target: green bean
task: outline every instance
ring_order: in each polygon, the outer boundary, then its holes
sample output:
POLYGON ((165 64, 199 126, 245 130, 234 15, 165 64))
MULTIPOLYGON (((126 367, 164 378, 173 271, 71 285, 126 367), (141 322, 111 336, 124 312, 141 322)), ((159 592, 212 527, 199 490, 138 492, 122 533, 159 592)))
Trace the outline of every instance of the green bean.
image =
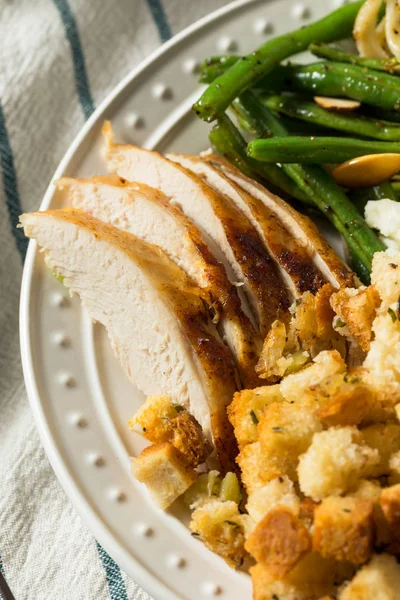
POLYGON ((275 191, 283 190, 286 194, 307 204, 307 197, 284 171, 276 165, 268 165, 249 158, 246 154, 246 148, 247 144, 237 129, 227 117, 219 120, 217 125, 212 130, 209 137, 212 144, 219 153, 224 156, 245 174, 250 177, 258 180, 262 183, 272 183, 277 189, 275 191))
POLYGON ((400 62, 394 57, 385 59, 369 58, 362 57, 357 54, 347 52, 336 46, 317 42, 310 45, 309 49, 311 53, 320 58, 324 58, 331 61, 353 64, 379 71, 388 72, 394 75, 400 74, 400 62))
POLYGON ((240 58, 239 56, 229 55, 223 55, 221 56, 214 56, 207 59, 203 62, 200 68, 200 72, 199 81, 203 83, 210 83, 222 74, 240 58))
POLYGON ((327 110, 323 108, 316 103, 305 98, 299 95, 272 95, 263 97, 260 99, 269 109, 294 118, 324 127, 357 135, 387 141, 400 141, 400 126, 395 123, 388 124, 376 119, 370 119, 355 113, 349 113, 333 110, 327 110))
MULTIPOLYGON (((331 222, 343 236, 352 252, 363 266, 365 271, 370 272, 374 253, 385 249, 384 245, 367 225, 362 217, 341 189, 324 169, 316 165, 282 164, 283 170, 296 182, 298 186, 331 222)), ((257 99, 251 92, 245 92, 234 103, 235 111, 240 113, 242 119, 246 119, 259 137, 265 137, 272 134, 276 136, 284 136, 288 134, 281 122, 264 106, 257 99)), ((362 269, 358 269, 358 275, 363 276, 362 269)))
POLYGON ((391 186, 393 190, 396 197, 396 200, 398 200, 400 195, 400 181, 391 181, 391 186))
POLYGON ((364 214, 365 207, 368 201, 384 199, 389 199, 397 201, 396 195, 391 183, 387 181, 370 188, 361 188, 353 190, 349 193, 350 199, 362 215, 364 214))
POLYGON ((382 142, 340 137, 291 136, 283 138, 255 139, 248 144, 248 155, 257 160, 269 163, 292 163, 313 164, 342 163, 353 158, 365 155, 376 154, 400 153, 400 142, 382 142))
POLYGON ((299 91, 317 95, 337 97, 347 97, 371 105, 391 110, 398 110, 400 106, 400 80, 396 77, 385 73, 374 71, 355 65, 332 62, 318 62, 313 64, 296 66, 290 65, 277 67, 270 74, 268 78, 261 83, 271 90, 286 91, 299 91))
POLYGON ((204 92, 193 108, 197 115, 205 121, 213 121, 225 111, 233 100, 243 91, 251 87, 262 77, 268 74, 272 68, 284 59, 307 49, 310 44, 316 41, 330 42, 344 38, 351 34, 355 18, 364 0, 342 6, 324 18, 293 32, 278 37, 266 42, 255 51, 240 59, 236 62, 222 75, 213 81, 204 92))

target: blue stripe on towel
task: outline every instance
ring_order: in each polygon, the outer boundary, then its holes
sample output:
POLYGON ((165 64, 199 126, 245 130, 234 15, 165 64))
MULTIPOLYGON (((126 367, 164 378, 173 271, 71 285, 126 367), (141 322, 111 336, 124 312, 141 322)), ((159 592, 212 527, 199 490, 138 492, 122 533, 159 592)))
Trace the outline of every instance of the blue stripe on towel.
POLYGON ((96 542, 99 555, 102 561, 106 573, 110 596, 110 600, 128 600, 125 584, 122 578, 122 575, 120 569, 113 559, 111 558, 98 542, 96 542))
POLYGON ((23 261, 27 250, 28 240, 25 236, 22 229, 16 229, 18 222, 19 216, 22 212, 17 183, 17 178, 14 163, 13 155, 7 130, 4 113, 0 103, 0 162, 2 174, 3 184, 11 228, 18 250, 23 261))
POLYGON ((162 4, 162 0, 147 0, 148 5, 150 9, 154 20, 157 27, 160 39, 162 43, 168 41, 172 36, 171 28, 168 22, 167 17, 162 4))
POLYGON ((85 119, 90 116, 94 109, 94 104, 87 75, 84 56, 81 45, 77 23, 69 5, 68 0, 53 0, 54 3, 58 10, 65 29, 65 33, 71 48, 75 77, 77 91, 85 119))

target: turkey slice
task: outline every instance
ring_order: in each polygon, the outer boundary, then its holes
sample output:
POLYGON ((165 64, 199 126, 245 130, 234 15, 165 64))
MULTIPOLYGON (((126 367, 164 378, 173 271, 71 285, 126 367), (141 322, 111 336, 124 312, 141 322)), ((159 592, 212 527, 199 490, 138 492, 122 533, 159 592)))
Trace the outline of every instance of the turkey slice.
POLYGON ((209 249, 199 230, 184 214, 181 210, 169 203, 167 198, 159 191, 142 184, 124 182, 116 176, 85 179, 64 178, 55 183, 57 188, 67 196, 67 201, 95 217, 161 248, 200 287, 208 290, 215 305, 217 327, 230 348, 236 360, 243 386, 247 388, 254 387, 261 384, 255 370, 262 341, 246 315, 242 310, 237 290, 229 281, 222 265, 215 258, 209 249))
POLYGON ((111 125, 107 122, 103 129, 106 143, 105 154, 110 170, 127 180, 143 183, 160 190, 176 205, 200 228, 214 256, 223 263, 230 280, 242 287, 252 311, 255 322, 263 335, 267 333, 273 321, 287 312, 289 302, 286 288, 274 263, 266 251, 258 234, 247 218, 228 197, 217 193, 200 178, 158 153, 149 151, 133 145, 121 145, 113 143, 111 125))
POLYGON ((240 210, 244 212, 260 235, 268 252, 274 259, 280 269, 293 300, 306 291, 315 292, 327 282, 315 266, 307 250, 274 214, 269 207, 256 197, 252 196, 210 162, 197 157, 178 154, 171 154, 167 157, 202 177, 218 192, 223 193, 230 197, 240 210))
POLYGON ((287 229, 307 251, 316 268, 320 271, 322 278, 336 288, 357 286, 358 282, 356 276, 329 245, 311 220, 297 211, 280 197, 275 195, 256 181, 248 177, 220 156, 207 154, 204 159, 209 161, 212 165, 218 168, 233 181, 250 194, 264 203, 277 218, 284 224, 287 229))
POLYGON ((172 262, 161 249, 100 221, 77 209, 67 209, 24 214, 20 219, 26 235, 37 240, 45 253, 48 266, 61 277, 72 293, 77 293, 91 317, 106 327, 114 351, 127 375, 145 395, 164 394, 170 396, 174 402, 186 407, 201 425, 208 440, 215 444, 218 457, 225 469, 234 468, 235 443, 226 413, 226 407, 231 401, 236 388, 235 371, 229 350, 217 337, 199 288, 195 287, 185 273, 172 262))

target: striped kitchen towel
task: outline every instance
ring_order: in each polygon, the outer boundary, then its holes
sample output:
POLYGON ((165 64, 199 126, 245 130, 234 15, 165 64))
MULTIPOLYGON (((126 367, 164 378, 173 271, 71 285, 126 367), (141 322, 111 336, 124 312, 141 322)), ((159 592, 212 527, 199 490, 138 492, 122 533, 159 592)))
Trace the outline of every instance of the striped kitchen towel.
POLYGON ((122 78, 160 44, 197 19, 224 4, 224 0, 0 0, 0 333, 0 568, 17 600, 114 600, 149 599, 148 595, 124 574, 82 524, 57 481, 40 445, 28 403, 21 371, 18 334, 18 303, 22 268, 27 246, 22 230, 16 229, 19 213, 37 209, 55 169, 76 134, 95 108, 122 78))

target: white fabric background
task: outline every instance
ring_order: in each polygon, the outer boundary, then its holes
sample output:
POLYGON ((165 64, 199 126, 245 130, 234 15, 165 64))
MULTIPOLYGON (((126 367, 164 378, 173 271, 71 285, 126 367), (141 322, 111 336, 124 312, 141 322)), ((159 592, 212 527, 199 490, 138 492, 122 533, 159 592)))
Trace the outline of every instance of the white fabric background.
MULTIPOLYGON (((18 332, 18 306, 23 257, 20 238, 17 244, 13 231, 16 212, 37 209, 54 170, 85 120, 77 90, 70 43, 60 13, 60 5, 68 5, 68 0, 0 0, 0 254, 0 566, 17 600, 103 600, 146 599, 150 598, 111 563, 106 571, 104 566, 108 559, 97 547, 96 542, 77 516, 56 479, 39 442, 26 396, 20 362, 18 332)), ((69 0, 69 7, 76 21, 85 62, 89 86, 95 107, 130 70, 146 57, 167 37, 168 29, 174 34, 204 15, 225 4, 225 0, 164 0, 161 6, 159 0, 69 0)))

